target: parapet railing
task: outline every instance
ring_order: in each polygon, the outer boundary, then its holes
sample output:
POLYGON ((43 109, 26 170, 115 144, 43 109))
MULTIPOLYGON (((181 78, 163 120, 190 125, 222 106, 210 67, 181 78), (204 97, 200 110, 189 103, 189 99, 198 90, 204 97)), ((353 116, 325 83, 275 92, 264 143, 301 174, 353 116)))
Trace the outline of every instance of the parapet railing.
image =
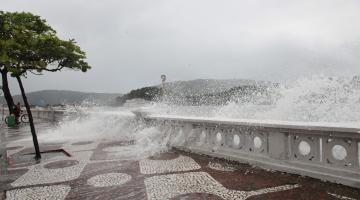
MULTIPOLYGON (((43 109, 45 110, 39 109, 31 109, 33 117, 33 118, 38 119, 53 121, 58 121, 62 119, 66 111, 57 110, 49 109, 43 109)), ((1 117, 2 119, 9 114, 8 109, 3 109, 1 112, 2 117, 1 117)), ((25 113, 27 112, 25 111, 24 111, 25 113)))
POLYGON ((65 111, 51 110, 32 110, 33 117, 39 119, 43 119, 53 121, 59 121, 64 115, 65 111))
POLYGON ((163 131, 168 131, 171 135, 170 145, 176 148, 197 153, 243 162, 270 169, 308 176, 324 180, 360 188, 360 129, 352 128, 328 127, 315 125, 271 123, 262 123, 258 121, 219 121, 197 118, 181 118, 162 116, 141 115, 137 114, 149 124, 157 126, 163 131))

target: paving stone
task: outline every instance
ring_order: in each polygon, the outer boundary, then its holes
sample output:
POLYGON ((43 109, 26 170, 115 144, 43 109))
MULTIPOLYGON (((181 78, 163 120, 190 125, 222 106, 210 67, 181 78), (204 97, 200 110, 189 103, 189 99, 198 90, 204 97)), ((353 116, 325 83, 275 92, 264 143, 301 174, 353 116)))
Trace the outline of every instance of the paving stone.
POLYGON ((80 161, 74 160, 59 160, 61 161, 56 161, 48 163, 43 165, 44 168, 49 169, 57 169, 69 167, 74 166, 80 163, 78 162, 80 161))
POLYGON ((230 172, 235 171, 235 168, 231 166, 222 165, 222 164, 214 162, 209 162, 208 167, 215 170, 222 171, 226 171, 230 172))
POLYGON ((97 175, 88 180, 88 184, 93 186, 96 187, 106 187, 122 185, 131 180, 131 176, 127 174, 121 173, 109 173, 105 174, 97 175))
MULTIPOLYGON (((85 152, 77 152, 71 159, 75 159, 79 162, 76 165, 68 167, 56 169, 48 169, 43 166, 53 162, 59 161, 55 159, 52 159, 49 161, 30 167, 30 170, 10 185, 15 186, 13 187, 31 185, 44 184, 62 182, 71 180, 75 179, 79 177, 83 169, 87 164, 92 153, 90 150, 85 152)), ((67 160, 71 160, 68 157, 67 160)))
POLYGON ((70 190, 70 186, 62 185, 55 185, 53 186, 33 187, 29 188, 17 189, 11 190, 6 192, 6 199, 9 200, 36 200, 34 199, 41 200, 62 200, 66 198, 66 196, 70 190))
POLYGON ((152 160, 148 159, 142 160, 140 162, 140 172, 143 174, 155 174, 159 173, 178 172, 185 171, 196 170, 201 168, 192 158, 185 156, 180 155, 179 157, 174 159, 168 160, 152 160))
POLYGON ((215 195, 220 197, 224 199, 235 199, 242 200, 246 199, 251 196, 259 195, 268 193, 281 191, 293 189, 299 187, 299 185, 286 185, 258 190, 254 191, 242 191, 230 190, 224 187, 218 182, 205 172, 190 172, 186 173, 180 174, 175 174, 156 176, 151 177, 145 179, 145 185, 147 190, 148 198, 155 200, 170 199, 175 197, 181 195, 192 193, 206 193, 215 195))

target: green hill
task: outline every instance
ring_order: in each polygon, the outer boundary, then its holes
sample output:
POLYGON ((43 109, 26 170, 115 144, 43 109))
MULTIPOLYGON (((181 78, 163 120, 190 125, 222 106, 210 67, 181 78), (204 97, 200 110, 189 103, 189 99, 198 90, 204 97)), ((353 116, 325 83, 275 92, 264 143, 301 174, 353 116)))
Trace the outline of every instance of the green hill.
MULTIPOLYGON (((31 92, 27 93, 27 97, 30 104, 35 105, 43 106, 47 105, 70 104, 78 104, 87 101, 98 104, 103 105, 110 105, 115 103, 116 97, 122 94, 110 93, 94 93, 82 92, 62 90, 43 90, 41 91, 31 92)), ((21 95, 14 95, 13 97, 15 102, 21 102, 22 104, 22 99, 21 95)), ((2 97, 0 97, 0 103, 5 103, 5 99, 2 97)))

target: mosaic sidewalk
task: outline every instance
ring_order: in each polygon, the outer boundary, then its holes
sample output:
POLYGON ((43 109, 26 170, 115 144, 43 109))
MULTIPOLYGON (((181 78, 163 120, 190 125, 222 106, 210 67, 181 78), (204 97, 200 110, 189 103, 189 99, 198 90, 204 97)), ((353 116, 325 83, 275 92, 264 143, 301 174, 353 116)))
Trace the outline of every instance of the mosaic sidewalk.
POLYGON ((71 154, 71 157, 59 152, 44 154, 41 162, 35 162, 30 158, 34 155, 26 155, 33 151, 31 144, 24 142, 9 143, 6 148, 8 156, 8 171, 0 173, 0 190, 5 198, 11 200, 42 199, 56 200, 71 199, 171 199, 192 200, 215 199, 236 199, 240 200, 251 199, 347 199, 360 199, 360 190, 336 184, 323 182, 319 180, 278 172, 256 168, 245 164, 241 164, 174 150, 138 161, 116 155, 117 147, 131 145, 131 142, 119 141, 84 141, 75 143, 59 144, 41 144, 42 150, 52 150, 62 148, 71 154))

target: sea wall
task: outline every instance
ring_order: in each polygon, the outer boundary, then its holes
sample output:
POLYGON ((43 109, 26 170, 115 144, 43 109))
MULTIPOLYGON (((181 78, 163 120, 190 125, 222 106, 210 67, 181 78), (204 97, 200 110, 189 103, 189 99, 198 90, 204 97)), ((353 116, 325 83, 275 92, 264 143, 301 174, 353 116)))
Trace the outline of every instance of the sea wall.
MULTIPOLYGON (((50 109, 46 109, 42 110, 38 109, 33 109, 31 110, 33 117, 33 118, 38 119, 53 121, 59 121, 63 118, 66 111, 62 111, 50 109)), ((3 108, 0 113, 2 121, 8 114, 9 114, 8 109, 4 108, 6 109, 3 108)))
POLYGON ((281 123, 265 123, 249 121, 220 121, 198 118, 182 118, 146 115, 143 113, 136 114, 149 125, 158 127, 163 131, 167 131, 171 136, 171 145, 175 148, 183 150, 250 164, 269 169, 287 172, 311 177, 360 188, 360 129, 352 128, 330 127, 316 125, 312 125, 281 123))

